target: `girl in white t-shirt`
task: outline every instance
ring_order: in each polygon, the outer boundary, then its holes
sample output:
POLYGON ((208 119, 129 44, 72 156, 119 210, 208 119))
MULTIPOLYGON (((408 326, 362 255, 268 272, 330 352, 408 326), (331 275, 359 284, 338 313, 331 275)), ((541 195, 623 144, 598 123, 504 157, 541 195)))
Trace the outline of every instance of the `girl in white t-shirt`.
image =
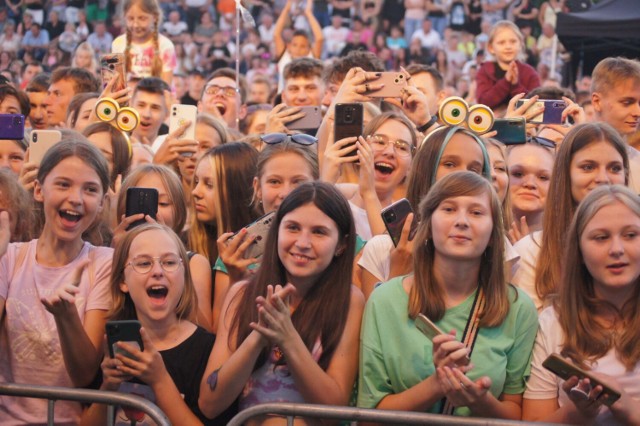
POLYGON ((174 70, 177 64, 174 44, 166 37, 157 32, 163 15, 157 0, 124 0, 123 7, 126 29, 126 33, 116 38, 112 44, 112 53, 125 53, 125 65, 127 73, 134 78, 159 77, 171 85, 174 70))
POLYGON ((531 374, 524 397, 523 416, 524 420, 584 424, 640 424, 640 412, 636 407, 640 399, 640 202, 635 193, 620 185, 606 185, 593 190, 578 207, 565 242, 567 249, 563 258, 564 269, 558 297, 553 305, 544 310, 540 316, 540 326, 534 349, 531 374), (541 366, 550 353, 557 353, 584 369, 589 370, 600 380, 620 393, 621 397, 609 407, 603 405, 604 390, 601 385, 592 386, 587 378, 572 377, 564 381, 541 366), (576 392, 573 388, 581 389, 587 395, 576 392))

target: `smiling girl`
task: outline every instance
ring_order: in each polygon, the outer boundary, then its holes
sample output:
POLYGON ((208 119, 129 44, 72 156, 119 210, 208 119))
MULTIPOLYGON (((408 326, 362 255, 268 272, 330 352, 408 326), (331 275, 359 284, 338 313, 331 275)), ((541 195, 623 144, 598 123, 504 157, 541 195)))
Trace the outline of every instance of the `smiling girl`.
POLYGON ((350 283, 356 236, 347 202, 331 184, 313 182, 300 185, 280 205, 268 236, 262 266, 254 277, 231 287, 223 308, 218 334, 201 387, 199 406, 208 417, 216 416, 240 395, 240 409, 266 402, 301 402, 347 406, 356 376, 358 355, 357 346, 364 300, 362 294, 350 283))
POLYGON ((640 397, 640 314, 640 202, 636 194, 626 187, 615 185, 607 185, 593 190, 579 205, 567 236, 562 279, 563 285, 554 304, 540 314, 540 328, 534 350, 531 376, 525 393, 523 418, 527 420, 552 422, 607 425, 640 424, 640 411, 636 408, 640 397), (579 382, 577 376, 564 381, 542 367, 542 362, 553 352, 560 354, 574 363, 590 371, 621 394, 621 398, 609 407, 604 406, 599 398, 603 390, 601 386, 591 386, 586 378, 579 382), (570 390, 577 385, 587 387, 588 398, 579 398, 570 390))
MULTIPOLYGON (((109 248, 92 246, 83 240, 82 235, 96 219, 102 210, 109 182, 107 163, 98 150, 83 138, 79 141, 63 140, 47 152, 38 171, 33 197, 43 205, 45 220, 43 229, 38 239, 23 244, 15 243, 8 246, 7 253, 0 259, 0 317, 4 316, 0 328, 0 381, 71 387, 82 387, 90 384, 98 371, 102 352, 102 343, 106 313, 111 303, 108 286, 113 251, 109 248)), ((43 400, 4 397, 0 408, 0 424, 45 423, 47 416, 47 402, 43 400)), ((80 404, 59 401, 55 407, 56 423, 76 423, 81 411, 80 404)))
POLYGON ((499 200, 489 181, 475 173, 455 172, 444 177, 435 184, 421 203, 417 213, 422 218, 415 237, 414 254, 414 274, 395 278, 377 288, 370 296, 365 312, 361 337, 361 347, 358 407, 453 413, 457 415, 520 419, 524 379, 537 328, 536 310, 530 299, 522 292, 506 284, 503 265, 504 230, 499 200), (448 334, 441 334, 429 341, 412 323, 419 314, 424 314, 448 334), (466 365, 462 360, 469 355, 472 363, 466 365), (440 403, 445 397, 448 404, 440 403))
POLYGON ((126 33, 116 38, 112 44, 112 53, 125 53, 125 69, 129 76, 134 78, 159 77, 170 85, 173 75, 173 70, 177 64, 177 60, 173 43, 159 32, 162 16, 162 12, 157 0, 124 0, 123 7, 126 33))

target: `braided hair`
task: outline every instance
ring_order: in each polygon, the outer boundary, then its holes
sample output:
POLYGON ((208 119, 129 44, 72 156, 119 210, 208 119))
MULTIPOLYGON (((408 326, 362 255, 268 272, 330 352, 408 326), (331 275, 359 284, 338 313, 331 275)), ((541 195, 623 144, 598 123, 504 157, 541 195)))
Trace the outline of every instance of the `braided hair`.
MULTIPOLYGON (((160 77, 162 72, 163 64, 160 51, 159 40, 159 30, 158 30, 162 20, 162 12, 157 0, 125 0, 123 3, 123 17, 134 4, 137 4, 143 12, 153 15, 155 19, 153 27, 152 36, 154 47, 154 56, 152 62, 152 77, 160 77)), ((126 33, 125 34, 126 39, 125 56, 125 69, 127 73, 131 73, 131 58, 130 54, 131 50, 131 42, 132 36, 131 31, 125 22, 126 33)))

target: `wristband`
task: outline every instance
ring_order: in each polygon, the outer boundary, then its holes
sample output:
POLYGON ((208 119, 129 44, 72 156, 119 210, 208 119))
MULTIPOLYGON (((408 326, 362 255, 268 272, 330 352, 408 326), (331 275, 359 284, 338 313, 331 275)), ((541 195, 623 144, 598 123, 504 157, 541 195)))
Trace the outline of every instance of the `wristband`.
POLYGON ((416 128, 416 130, 422 133, 423 133, 429 129, 433 124, 437 122, 438 118, 437 115, 432 115, 430 120, 425 124, 416 128))

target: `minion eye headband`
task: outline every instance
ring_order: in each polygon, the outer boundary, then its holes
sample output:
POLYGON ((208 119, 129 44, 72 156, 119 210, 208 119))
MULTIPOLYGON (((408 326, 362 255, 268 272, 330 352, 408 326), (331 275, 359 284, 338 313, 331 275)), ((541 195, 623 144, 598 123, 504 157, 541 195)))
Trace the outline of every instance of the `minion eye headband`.
POLYGON ((129 152, 129 156, 131 159, 133 153, 131 141, 127 132, 131 132, 137 127, 140 122, 139 114, 134 108, 128 107, 120 107, 117 101, 108 97, 104 97, 97 102, 95 108, 96 115, 100 121, 111 123, 111 124, 122 132, 127 142, 129 152))
MULTIPOLYGON (((459 97, 449 97, 443 101, 439 109, 439 117, 446 125, 451 127, 446 131, 445 137, 436 159, 436 164, 440 163, 443 153, 451 139, 457 132, 462 132, 473 138, 478 144, 482 152, 483 158, 483 166, 482 175, 489 180, 491 180, 491 167, 487 150, 484 142, 480 139, 479 135, 487 132, 493 127, 494 119, 494 115, 491 109, 485 105, 479 104, 470 107, 465 100, 459 97)), ((437 128, 426 136, 421 146, 436 132, 441 131, 445 131, 441 128, 437 128)), ((437 167, 435 167, 431 177, 431 182, 435 182, 437 171, 437 167)))

